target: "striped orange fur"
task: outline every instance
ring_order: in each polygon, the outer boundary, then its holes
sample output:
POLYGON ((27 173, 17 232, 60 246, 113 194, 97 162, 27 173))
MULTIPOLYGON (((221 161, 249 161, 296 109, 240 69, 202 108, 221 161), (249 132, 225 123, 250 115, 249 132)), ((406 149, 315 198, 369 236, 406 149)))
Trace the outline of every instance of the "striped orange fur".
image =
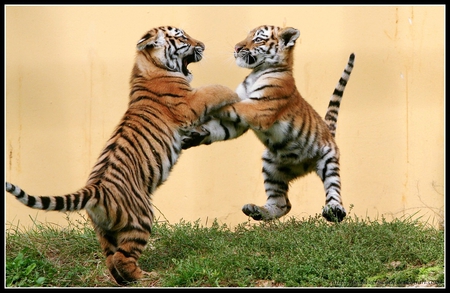
POLYGON ((264 205, 246 204, 242 209, 244 213, 256 220, 270 220, 284 216, 292 209, 288 196, 289 184, 294 180, 315 171, 324 184, 325 194, 325 205, 321 214, 329 221, 341 221, 346 215, 341 196, 339 149, 334 139, 339 108, 343 93, 354 64, 354 54, 351 54, 347 65, 330 99, 327 113, 324 120, 303 97, 297 89, 293 75, 293 50, 300 33, 297 29, 290 27, 283 28, 270 25, 262 25, 252 30, 243 41, 236 44, 234 54, 238 66, 251 69, 251 72, 236 89, 241 101, 224 107, 206 119, 202 125, 184 137, 182 147, 186 149, 198 145, 236 138, 251 128, 266 148, 262 157, 263 163, 262 169, 267 200, 264 205))
POLYGON ((227 104, 238 101, 238 97, 235 92, 224 86, 216 85, 194 88, 190 86, 192 75, 187 68, 189 63, 201 61, 205 47, 203 43, 194 39, 181 29, 169 26, 162 26, 150 30, 138 41, 135 61, 130 80, 129 106, 100 155, 84 187, 74 192, 58 196, 37 196, 28 194, 16 185, 6 182, 6 191, 14 195, 19 201, 32 208, 50 211, 75 211, 85 209, 91 220, 106 258, 107 267, 117 283, 123 285, 141 278, 145 273, 139 266, 137 262, 147 243, 153 221, 152 196, 157 188, 167 179, 182 150, 181 145, 181 136, 213 111, 227 104))

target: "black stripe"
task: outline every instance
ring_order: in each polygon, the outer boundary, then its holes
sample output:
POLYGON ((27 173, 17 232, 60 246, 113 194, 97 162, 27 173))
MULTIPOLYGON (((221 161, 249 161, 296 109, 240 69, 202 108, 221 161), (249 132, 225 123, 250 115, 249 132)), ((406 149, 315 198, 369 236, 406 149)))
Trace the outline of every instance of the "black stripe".
POLYGON ((339 172, 332 172, 328 174, 327 177, 327 178, 334 177, 339 177, 339 172))
POLYGON ((138 86, 136 85, 132 87, 130 94, 130 96, 134 95, 137 91, 142 91, 150 93, 154 93, 147 88, 142 86, 138 86))
MULTIPOLYGON (((126 167, 130 164, 126 164, 121 157, 117 156, 117 153, 115 156, 115 160, 116 160, 121 163, 120 164, 120 168, 118 164, 112 163, 111 164, 111 168, 116 172, 111 172, 111 175, 118 181, 120 181, 121 185, 121 189, 125 188, 127 189, 132 188, 133 184, 132 183, 128 181, 132 178, 134 178, 134 174, 135 170, 131 170, 126 167)), ((133 190, 127 190, 130 192, 127 192, 124 190, 123 194, 135 193, 137 191, 133 190)))
POLYGON ((179 49, 177 48, 176 47, 176 43, 174 39, 173 38, 169 38, 169 42, 171 43, 173 49, 174 47, 177 51, 179 49))
POLYGON ((346 86, 347 82, 348 81, 343 78, 340 78, 339 80, 339 84, 343 86, 346 86))
POLYGON ((160 124, 161 123, 167 128, 166 131, 162 129, 159 125, 155 124, 154 125, 154 121, 149 119, 150 118, 144 115, 141 115, 141 119, 142 117, 146 122, 150 123, 164 135, 168 137, 172 137, 168 135, 168 132, 171 132, 171 129, 167 124, 164 116, 160 115, 160 113, 159 111, 157 115, 156 113, 150 111, 150 109, 146 108, 148 109, 142 109, 142 111, 146 113, 159 120, 160 124))
MULTIPOLYGON (((130 122, 125 126, 127 127, 133 130, 134 130, 133 134, 135 133, 139 134, 148 145, 151 146, 151 143, 147 138, 149 134, 163 149, 165 146, 166 148, 170 148, 169 144, 167 142, 163 141, 160 140, 160 136, 156 136, 152 130, 147 127, 147 125, 143 124, 142 124, 140 119, 136 120, 127 121, 130 122), (139 129, 142 128, 148 133, 148 135, 146 135, 139 129), (139 125, 136 125, 131 123, 135 123, 139 125)), ((132 114, 134 116, 138 116, 147 122, 147 123, 158 131, 158 134, 165 133, 161 128, 146 117, 142 115, 138 115, 132 114)), ((164 135, 171 141, 172 137, 168 135, 164 135)), ((130 143, 131 147, 135 143, 130 143)))
POLYGON ((66 209, 67 211, 71 210, 72 204, 71 196, 69 195, 67 195, 65 196, 66 200, 66 209))
MULTIPOLYGON (((132 200, 136 198, 127 195, 131 194, 135 194, 133 192, 129 190, 130 185, 126 183, 129 183, 123 179, 123 176, 118 176, 123 174, 121 174, 117 172, 112 172, 107 180, 112 183, 118 191, 122 196, 118 199, 122 202, 117 205, 127 207, 127 209, 133 208, 137 206, 135 202, 132 200)), ((117 194, 116 192, 112 191, 112 197, 109 197, 111 200, 115 198, 115 194, 117 194)), ((108 205, 108 202, 105 198, 104 203, 105 207, 109 206, 108 205)))
MULTIPOLYGON (((325 118, 327 121, 331 121, 335 123, 337 122, 337 118, 334 116, 330 114, 332 113, 327 113, 325 118)), ((328 125, 329 128, 331 125, 328 125)))
POLYGON ((113 206, 109 203, 113 201, 115 202, 117 207, 115 220, 114 225, 114 227, 118 227, 117 226, 121 221, 121 217, 118 217, 117 214, 121 215, 122 203, 117 201, 118 197, 115 196, 115 194, 116 190, 113 191, 112 189, 102 187, 105 185, 101 185, 103 186, 99 187, 98 192, 103 195, 102 200, 102 201, 99 198, 98 202, 102 202, 102 203, 105 208, 106 212, 106 217, 108 220, 111 216, 110 215, 110 207, 113 206))
POLYGON ((118 252, 122 253, 125 257, 130 258, 128 257, 132 257, 134 258, 131 253, 126 251, 119 247, 117 250, 117 252, 118 252))
MULTIPOLYGON (((309 123, 309 126, 305 134, 304 138, 306 142, 307 143, 310 138, 312 134, 311 131, 312 131, 311 127, 312 127, 311 123, 309 123)), ((312 119, 310 113, 311 112, 307 112, 307 116, 306 116, 310 122, 312 119)), ((305 124, 306 126, 306 123, 305 124)))
MULTIPOLYGON (((123 187, 123 185, 119 184, 117 175, 113 177, 115 178, 105 177, 104 180, 112 184, 122 196, 119 198, 123 201, 122 204, 118 203, 118 205, 131 207, 132 206, 130 202, 129 201, 129 197, 125 195, 129 194, 128 193, 123 187)), ((111 201, 113 199, 114 199, 115 194, 116 193, 110 190, 109 189, 109 193, 113 196, 110 196, 111 201)), ((108 204, 105 202, 106 198, 105 196, 104 201, 104 205, 107 210, 108 204)))
MULTIPOLYGON (((127 159, 133 161, 129 164, 123 161, 124 159, 120 157, 116 156, 115 157, 119 159, 123 166, 130 167, 132 167, 132 169, 139 168, 138 166, 143 166, 142 161, 143 160, 139 158, 135 158, 134 153, 139 153, 138 149, 137 151, 136 149, 136 145, 141 148, 141 144, 139 142, 135 144, 133 140, 130 139, 125 135, 121 137, 126 140, 128 142, 129 146, 129 147, 134 149, 134 152, 123 146, 121 146, 118 148, 123 154, 127 159)), ((146 178, 144 177, 144 173, 141 169, 137 169, 141 171, 140 173, 142 182, 146 182, 146 178)), ((136 170, 130 170, 133 176, 134 174, 135 176, 136 170)), ((148 158, 143 150, 142 153, 148 160, 148 158)))
MULTIPOLYGON (((133 237, 135 238, 128 238, 122 243, 133 242, 139 244, 143 246, 146 246, 148 241, 144 239, 140 238, 133 237)), ((146 232, 148 231, 143 231, 146 232)), ((135 230, 134 228, 133 230, 135 230)))
POLYGON ((34 206, 36 202, 36 198, 33 196, 29 196, 28 199, 27 206, 32 207, 34 206))
MULTIPOLYGON (((190 111, 193 113, 195 117, 199 117, 200 115, 192 108, 190 108, 190 111)), ((204 112, 203 116, 205 116, 207 114, 208 110, 206 103, 204 106, 204 112)), ((187 105, 187 103, 182 103, 185 104, 187 105)), ((178 105, 179 104, 175 105, 178 106, 178 105)))
MULTIPOLYGON (((139 220, 143 228, 150 233, 151 233, 152 229, 151 225, 149 225, 146 223, 141 223, 141 221, 139 220)), ((153 218, 153 212, 150 219, 152 222, 153 218)))
POLYGON ((343 96, 343 91, 336 89, 335 89, 333 93, 333 95, 335 95, 341 97, 343 96))
POLYGON ((335 161, 335 158, 333 157, 331 157, 325 161, 323 170, 322 174, 322 178, 323 182, 328 176, 326 176, 326 173, 328 169, 328 164, 330 164, 330 163, 335 161))
MULTIPOLYGON (((120 190, 122 194, 134 194, 130 197, 126 196, 127 197, 120 197, 127 202, 128 206, 133 207, 133 209, 139 208, 141 213, 146 213, 145 204, 147 203, 141 197, 141 192, 135 189, 133 184, 129 184, 129 181, 124 180, 124 178, 128 178, 134 174, 126 174, 120 171, 124 170, 119 168, 116 164, 112 164, 113 169, 119 174, 123 177, 119 177, 115 172, 110 174, 119 181, 120 181, 122 185, 118 185, 117 182, 112 182, 114 181, 108 180, 111 182, 120 190), (129 189, 129 192, 126 192, 125 188, 129 189), (137 199, 141 202, 136 202, 137 199)), ((122 160, 119 156, 115 158, 123 164, 122 160)))
POLYGON ((351 62, 352 60, 352 63, 355 57, 355 54, 353 53, 352 52, 349 58, 351 62))
MULTIPOLYGON (((15 196, 19 199, 22 198, 26 196, 26 193, 22 190, 21 189, 19 195, 15 196)), ((14 188, 12 192, 15 192, 16 188, 17 189, 15 185, 14 188)))
POLYGON ((83 197, 80 209, 83 209, 90 198, 91 194, 91 191, 89 190, 85 190, 83 193, 83 197))
POLYGON ((80 201, 80 196, 81 195, 77 194, 72 195, 74 196, 73 205, 74 205, 74 209, 78 209, 76 210, 80 209, 78 207, 78 205, 80 201))
POLYGON ((285 100, 291 98, 288 96, 283 96, 279 97, 273 96, 264 96, 262 97, 258 97, 260 98, 254 97, 249 97, 249 99, 259 101, 270 101, 281 100, 285 100))
POLYGON ((322 155, 319 160, 323 160, 325 157, 326 156, 333 150, 331 148, 327 150, 328 151, 323 154, 322 155))
POLYGON ((94 198, 98 201, 99 200, 100 200, 101 195, 100 188, 102 187, 97 187, 99 188, 95 188, 94 198))
MULTIPOLYGON (((289 187, 289 185, 285 182, 272 179, 268 179, 270 178, 264 180, 264 183, 266 183, 278 186, 279 188, 279 189, 283 190, 288 191, 289 187)), ((272 175, 269 173, 263 167, 263 172, 268 175, 272 175)))
MULTIPOLYGON (((140 167, 136 167, 140 170, 141 178, 141 182, 148 184, 147 180, 150 179, 151 182, 152 180, 152 179, 147 177, 144 172, 145 164, 142 164, 142 160, 136 159, 135 159, 133 155, 133 160, 135 161, 135 165, 140 167)), ((140 150, 141 154, 145 157, 145 161, 148 162, 150 161, 149 157, 147 156, 146 152, 143 147, 141 143, 138 143, 137 146, 140 150)), ((133 134, 132 133, 133 137, 137 142, 138 140, 138 138, 133 134)))
MULTIPOLYGON (((332 182, 332 183, 329 184, 326 188, 327 190, 332 188, 333 186, 335 189, 339 189, 340 191, 340 184, 332 182)), ((328 192, 327 193, 328 195, 328 192)))
MULTIPOLYGON (((152 151, 151 150, 150 156, 151 154, 156 161, 156 163, 159 167, 160 173, 160 175, 158 179, 158 184, 159 186, 162 182, 162 176, 164 172, 163 162, 162 158, 153 145, 142 132, 134 128, 131 128, 136 131, 136 133, 140 135, 147 143, 152 151)), ((164 146, 160 145, 163 149, 164 149, 164 146)), ((154 173, 152 178, 152 179, 156 179, 154 178, 154 173)), ((149 133, 151 133, 150 130, 149 133)))
POLYGON ((327 115, 336 115, 337 117, 338 113, 338 110, 333 109, 329 109, 327 113, 327 115))
MULTIPOLYGON (((151 150, 155 150, 155 148, 151 142, 145 134, 133 124, 129 124, 124 127, 127 127, 134 131, 132 134, 138 134, 147 144, 150 148, 151 150)), ((151 130, 147 128, 143 125, 141 123, 141 126, 147 130, 148 134, 153 137, 161 148, 164 149, 164 148, 167 144, 162 142, 155 136, 154 135, 151 130)), ((135 146, 135 142, 130 139, 129 137, 124 134, 121 137, 128 141, 130 147, 137 151, 135 146)), ((149 159, 149 158, 146 153, 144 150, 143 154, 149 159)), ((138 121, 134 121, 132 122, 136 122, 138 121)), ((152 152, 153 154, 156 152, 152 152)), ((140 146, 139 142, 138 145, 140 146)), ((161 161, 160 159, 159 164, 161 161)), ((127 152, 126 155, 128 155, 127 152)))
POLYGON ((253 94, 254 92, 264 90, 264 89, 274 87, 280 88, 282 87, 278 85, 268 84, 269 85, 264 85, 252 91, 253 94))
POLYGON ((131 224, 126 226, 122 229, 121 228, 121 232, 128 232, 137 231, 143 233, 147 233, 148 231, 148 230, 141 228, 143 227, 138 227, 134 225, 131 224))
POLYGON ((118 205, 117 204, 117 208, 115 212, 115 222, 114 226, 116 226, 117 227, 121 221, 122 215, 123 214, 122 210, 122 206, 118 205))
POLYGON ((326 200, 326 204, 330 202, 332 200, 336 200, 334 201, 340 202, 339 198, 337 198, 333 196, 332 196, 326 200))
MULTIPOLYGON (((130 103, 129 101, 129 106, 131 106, 135 103, 142 100, 148 100, 155 103, 165 107, 169 109, 168 105, 164 102, 166 101, 162 101, 149 96, 139 96, 136 98, 131 98, 130 103)), ((149 104, 148 106, 150 106, 149 104)))
POLYGON ((54 210, 60 210, 64 209, 65 205, 64 204, 64 198, 60 196, 56 196, 58 197, 55 197, 56 204, 54 210))
POLYGON ((262 157, 263 163, 265 162, 269 164, 273 164, 273 162, 270 158, 262 157))
POLYGON ((222 120, 220 120, 220 125, 223 129, 225 133, 225 135, 224 140, 228 140, 230 136, 229 130, 228 129, 222 122, 222 120))
MULTIPOLYGON (((102 236, 113 246, 116 247, 118 245, 117 240, 117 239, 116 235, 115 235, 111 233, 106 233, 102 236)), ((114 254, 113 252, 112 254, 114 254)))
POLYGON ((41 197, 41 200, 43 208, 43 209, 47 210, 50 205, 51 201, 49 197, 41 197))

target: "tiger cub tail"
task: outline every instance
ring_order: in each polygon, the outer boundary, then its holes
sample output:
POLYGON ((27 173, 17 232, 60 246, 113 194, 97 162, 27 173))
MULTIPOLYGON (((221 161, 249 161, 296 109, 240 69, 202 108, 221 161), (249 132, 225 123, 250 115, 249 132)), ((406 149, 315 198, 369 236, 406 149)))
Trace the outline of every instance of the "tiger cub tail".
POLYGON ((343 94, 351 73, 354 66, 354 62, 355 56, 353 52, 349 58, 348 62, 337 85, 336 86, 332 95, 331 96, 326 115, 325 116, 325 121, 333 137, 335 137, 336 130, 337 126, 337 121, 339 109, 343 94))
POLYGON ((76 211, 84 209, 87 203, 92 197, 93 194, 98 194, 97 186, 88 186, 74 193, 61 196, 37 196, 29 195, 19 187, 6 181, 6 191, 10 193, 15 196, 17 200, 18 200, 29 207, 36 209, 51 211, 59 211, 63 212, 68 211, 76 211))

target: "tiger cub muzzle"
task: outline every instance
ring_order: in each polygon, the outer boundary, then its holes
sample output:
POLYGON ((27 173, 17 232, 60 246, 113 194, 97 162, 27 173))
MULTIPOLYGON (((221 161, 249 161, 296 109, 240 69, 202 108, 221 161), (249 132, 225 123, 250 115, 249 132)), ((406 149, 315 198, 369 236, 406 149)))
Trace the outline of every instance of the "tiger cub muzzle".
POLYGON ((257 58, 252 55, 250 51, 250 50, 247 49, 239 46, 236 46, 235 49, 234 56, 236 59, 237 64, 242 67, 246 67, 248 66, 243 66, 242 63, 243 62, 249 66, 251 66, 255 64, 257 60, 257 58))

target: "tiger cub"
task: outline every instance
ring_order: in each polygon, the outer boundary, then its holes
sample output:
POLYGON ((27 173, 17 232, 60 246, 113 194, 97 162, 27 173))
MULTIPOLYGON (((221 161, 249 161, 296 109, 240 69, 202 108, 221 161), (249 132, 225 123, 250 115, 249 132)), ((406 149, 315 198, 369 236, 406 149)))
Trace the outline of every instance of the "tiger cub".
POLYGON ((238 87, 237 92, 242 101, 224 107, 206 119, 204 124, 184 138, 182 147, 186 149, 190 147, 235 138, 252 129, 260 141, 265 145, 266 149, 262 157, 263 163, 262 169, 267 200, 265 205, 245 204, 242 209, 245 214, 256 220, 269 220, 285 216, 291 209, 288 192, 290 182, 313 171, 317 173, 323 182, 326 197, 322 215, 329 221, 342 221, 346 214, 341 197, 341 188, 339 162, 339 150, 334 139, 339 108, 342 96, 354 64, 354 54, 351 54, 347 65, 331 97, 326 115, 324 120, 301 95, 295 85, 293 74, 293 48, 301 32, 291 27, 283 28, 267 25, 262 25, 252 30, 245 39, 235 46, 234 56, 238 66, 253 70, 238 87))
POLYGON ((139 267, 137 262, 147 243, 151 230, 154 214, 151 197, 155 191, 168 177, 181 152, 181 135, 199 122, 205 116, 225 105, 239 100, 237 94, 226 86, 214 85, 197 88, 190 87, 192 75, 187 66, 192 62, 201 61, 205 47, 203 43, 191 37, 181 29, 170 26, 160 26, 149 31, 138 41, 134 67, 131 74, 130 83, 129 106, 107 143, 92 171, 85 186, 75 192, 59 196, 34 196, 28 194, 17 186, 6 181, 6 190, 27 206, 40 210, 73 211, 85 209, 95 229, 101 247, 106 257, 106 264, 112 276, 119 285, 125 285, 142 277, 146 273, 139 267))

